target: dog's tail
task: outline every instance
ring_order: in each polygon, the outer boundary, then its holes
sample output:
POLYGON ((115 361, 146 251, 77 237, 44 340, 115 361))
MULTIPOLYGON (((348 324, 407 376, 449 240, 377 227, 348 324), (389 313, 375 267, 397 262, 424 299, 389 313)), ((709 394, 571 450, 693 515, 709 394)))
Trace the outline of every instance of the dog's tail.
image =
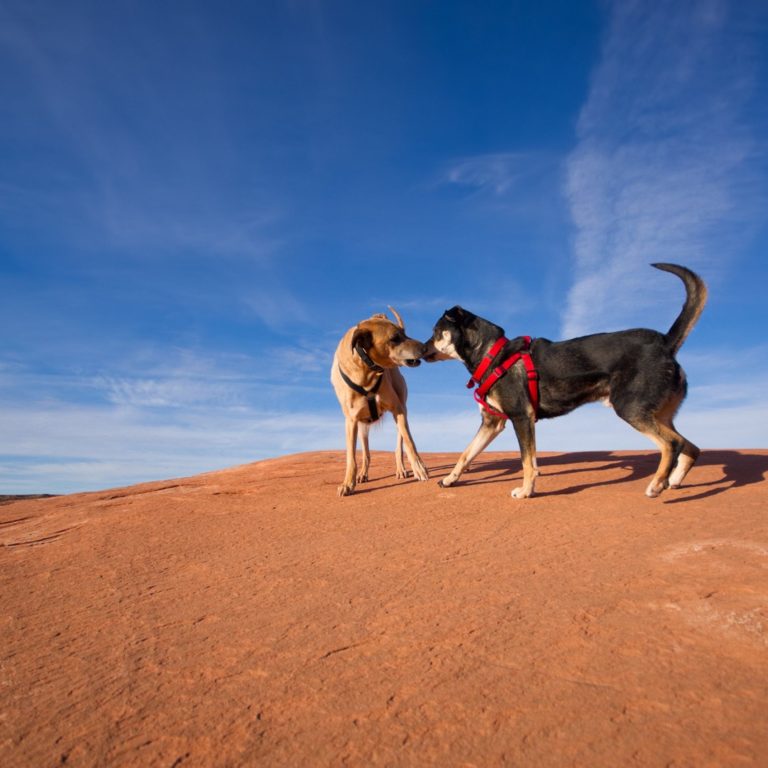
POLYGON ((669 346, 673 353, 677 352, 696 323, 706 303, 708 291, 704 282, 697 274, 682 266, 666 263, 653 263, 652 267, 675 274, 683 281, 686 291, 686 300, 679 315, 670 328, 666 335, 669 346))

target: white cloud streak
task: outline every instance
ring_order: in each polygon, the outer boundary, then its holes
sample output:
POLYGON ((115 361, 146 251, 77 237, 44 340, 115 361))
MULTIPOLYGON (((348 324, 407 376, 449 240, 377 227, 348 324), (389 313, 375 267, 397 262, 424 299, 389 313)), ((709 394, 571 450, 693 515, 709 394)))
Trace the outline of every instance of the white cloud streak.
POLYGON ((259 356, 229 355, 203 355, 187 350, 134 350, 108 372, 30 371, 19 365, 0 366, 0 493, 65 492, 194 473, 285 453, 333 447, 343 440, 342 421, 330 407, 335 404, 327 373, 331 357, 314 349, 278 347, 262 350, 259 356))
POLYGON ((578 120, 578 144, 568 159, 566 169, 566 194, 575 227, 575 276, 563 320, 563 337, 636 325, 651 325, 650 311, 664 297, 674 302, 681 288, 673 281, 657 280, 647 265, 654 261, 671 261, 714 272, 729 258, 745 228, 759 216, 759 194, 748 163, 757 150, 752 136, 741 120, 741 110, 752 87, 752 72, 748 55, 749 39, 734 32, 726 2, 622 2, 611 3, 612 15, 600 62, 594 73, 588 98, 578 120))
POLYGON ((187 408, 182 412, 154 414, 143 408, 61 404, 51 404, 46 407, 22 408, 0 407, 0 419, 3 423, 5 450, 0 453, 0 493, 73 492, 203 472, 282 454, 332 447, 344 435, 340 420, 330 415, 304 412, 275 414, 251 408, 187 408), (2 455, 10 448, 12 455, 2 455))
POLYGON ((457 161, 445 172, 445 179, 448 183, 471 188, 498 196, 504 195, 530 175, 532 165, 530 156, 523 153, 510 153, 489 154, 465 158, 457 161))

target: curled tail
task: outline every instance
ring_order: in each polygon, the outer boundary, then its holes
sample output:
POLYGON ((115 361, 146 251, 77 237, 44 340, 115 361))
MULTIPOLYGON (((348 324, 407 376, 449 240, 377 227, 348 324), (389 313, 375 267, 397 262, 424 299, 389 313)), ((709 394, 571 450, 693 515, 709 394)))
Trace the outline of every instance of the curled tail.
POLYGON ((653 263, 652 267, 675 274, 683 281, 686 291, 686 300, 679 315, 670 328, 666 335, 669 346, 673 353, 677 352, 696 323, 706 303, 708 293, 705 283, 697 274, 682 266, 666 263, 653 263))

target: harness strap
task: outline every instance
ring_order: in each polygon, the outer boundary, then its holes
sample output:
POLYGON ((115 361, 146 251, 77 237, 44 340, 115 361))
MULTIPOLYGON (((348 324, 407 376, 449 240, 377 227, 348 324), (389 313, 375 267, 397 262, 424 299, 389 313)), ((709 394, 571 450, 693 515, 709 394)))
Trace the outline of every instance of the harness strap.
POLYGON ((494 359, 509 340, 502 336, 495 342, 480 363, 467 384, 467 388, 475 387, 475 383, 479 384, 494 359))
POLYGON ((495 368, 482 383, 480 381, 495 357, 507 342, 506 338, 502 337, 496 341, 474 372, 467 386, 469 388, 479 385, 474 394, 474 398, 485 410, 493 415, 507 419, 506 415, 492 408, 486 401, 486 395, 498 380, 515 364, 522 359, 527 375, 529 397, 535 414, 538 414, 538 403, 539 399, 538 384, 539 376, 529 352, 531 337, 524 336, 525 349, 512 355, 495 368))
POLYGON ((380 416, 376 402, 376 394, 380 387, 384 377, 380 375, 371 389, 367 390, 360 385, 351 380, 345 373, 339 364, 338 370, 343 380, 352 390, 365 397, 369 409, 371 422, 377 421, 380 416))

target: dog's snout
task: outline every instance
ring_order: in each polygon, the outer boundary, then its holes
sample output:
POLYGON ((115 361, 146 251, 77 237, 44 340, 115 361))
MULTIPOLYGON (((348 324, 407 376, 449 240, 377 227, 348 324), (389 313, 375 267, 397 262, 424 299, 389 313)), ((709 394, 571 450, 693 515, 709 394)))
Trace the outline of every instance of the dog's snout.
POLYGON ((425 349, 425 345, 414 339, 408 339, 406 343, 400 347, 401 353, 405 353, 407 357, 417 359, 423 356, 425 349))

